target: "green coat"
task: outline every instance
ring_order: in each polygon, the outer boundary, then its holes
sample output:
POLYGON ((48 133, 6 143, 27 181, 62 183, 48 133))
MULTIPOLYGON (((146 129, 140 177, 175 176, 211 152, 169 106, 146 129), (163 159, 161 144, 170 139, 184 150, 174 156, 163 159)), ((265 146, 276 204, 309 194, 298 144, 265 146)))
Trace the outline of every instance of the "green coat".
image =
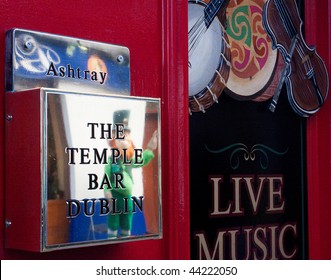
POLYGON ((148 164, 154 157, 153 151, 147 149, 143 151, 142 159, 142 164, 130 164, 132 165, 123 164, 123 160, 119 160, 114 164, 110 163, 113 161, 109 157, 108 163, 105 168, 105 172, 108 176, 112 185, 112 189, 104 189, 105 192, 111 192, 114 196, 121 195, 127 197, 131 197, 133 188, 133 181, 131 171, 132 168, 136 168, 144 166, 148 164), (115 186, 116 183, 114 174, 121 174, 122 178, 121 183, 123 185, 123 189, 120 185, 117 189, 115 186))
MULTIPOLYGON (((124 203, 124 198, 130 198, 132 195, 133 185, 133 181, 131 173, 131 169, 134 168, 141 167, 148 164, 154 157, 154 154, 151 150, 147 149, 143 152, 143 157, 142 164, 133 164, 129 165, 123 164, 123 161, 119 160, 116 164, 112 164, 111 157, 108 162, 105 168, 105 172, 109 177, 112 185, 112 189, 104 189, 105 193, 110 191, 112 196, 117 201, 116 208, 119 211, 124 211, 124 208, 127 212, 126 213, 118 214, 113 215, 113 214, 108 215, 108 220, 107 224, 109 229, 114 230, 120 229, 123 230, 131 230, 132 224, 133 215, 132 202, 125 206, 124 203), (122 179, 121 184, 124 186, 122 187, 115 188, 115 178, 114 174, 122 174, 122 179)), ((121 231, 121 236, 125 236, 124 235, 121 231)), ((111 235, 110 237, 116 237, 111 235)))

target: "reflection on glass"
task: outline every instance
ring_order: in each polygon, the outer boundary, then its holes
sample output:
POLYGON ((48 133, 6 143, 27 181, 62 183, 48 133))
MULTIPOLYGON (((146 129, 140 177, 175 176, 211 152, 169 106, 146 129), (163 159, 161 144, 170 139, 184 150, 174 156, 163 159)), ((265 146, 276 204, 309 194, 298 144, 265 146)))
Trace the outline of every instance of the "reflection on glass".
POLYGON ((87 245, 96 243, 107 243, 124 241, 129 239, 156 238, 161 236, 160 188, 159 115, 159 101, 154 99, 140 99, 129 97, 118 97, 102 95, 52 92, 48 92, 46 100, 47 108, 46 120, 47 126, 47 155, 45 160, 47 167, 47 185, 45 189, 47 201, 45 208, 47 220, 46 247, 51 248, 55 245, 62 247, 87 245))

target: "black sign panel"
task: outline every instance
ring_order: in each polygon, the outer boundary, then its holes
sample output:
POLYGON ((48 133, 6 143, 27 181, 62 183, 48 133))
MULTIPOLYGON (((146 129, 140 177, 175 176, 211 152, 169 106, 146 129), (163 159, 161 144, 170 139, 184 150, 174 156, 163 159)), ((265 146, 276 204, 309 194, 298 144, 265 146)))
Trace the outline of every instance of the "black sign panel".
POLYGON ((275 112, 268 111, 270 100, 259 102, 233 100, 224 92, 217 102, 204 113, 195 113, 190 116, 190 162, 191 196, 191 259, 307 259, 306 200, 306 178, 305 139, 306 119, 297 116, 290 107, 284 87, 275 112))
MULTIPOLYGON (((313 72, 310 58, 303 56, 302 48, 303 40, 292 30, 296 30, 289 17, 300 24, 299 11, 303 11, 303 1, 293 2, 264 0, 226 1, 203 1, 189 1, 189 93, 190 125, 191 227, 191 259, 304 259, 308 257, 307 247, 306 200, 306 121, 305 117, 317 112, 324 101, 320 89, 325 88, 327 82, 307 84, 307 77, 313 72), (298 73, 303 66, 306 73, 298 77, 299 83, 295 90, 288 76, 290 72, 298 73), (214 22, 214 27, 205 26, 199 21, 201 14, 214 22), (277 44, 278 36, 286 40, 286 52, 277 44), (297 100, 302 99, 306 105, 299 110, 297 100), (219 33, 216 38, 212 36, 218 29, 219 33), (214 13, 212 7, 218 9, 219 13, 214 13), (274 28, 281 28, 280 32, 274 32, 274 28), (310 92, 315 93, 310 97, 310 92), (211 55, 215 56, 208 60, 211 55)), ((327 77, 320 79, 327 81, 327 77)))

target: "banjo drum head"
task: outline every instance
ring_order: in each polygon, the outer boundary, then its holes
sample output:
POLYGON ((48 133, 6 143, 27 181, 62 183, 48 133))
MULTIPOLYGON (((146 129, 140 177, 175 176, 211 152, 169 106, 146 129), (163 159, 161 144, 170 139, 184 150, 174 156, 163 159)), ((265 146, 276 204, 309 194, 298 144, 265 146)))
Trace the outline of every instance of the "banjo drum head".
POLYGON ((206 86, 211 86, 215 77, 216 70, 220 68, 221 61, 222 59, 221 54, 224 47, 222 39, 223 34, 220 22, 216 16, 209 28, 207 29, 204 22, 204 12, 205 4, 202 2, 197 3, 195 0, 194 2, 189 2, 188 7, 189 20, 188 24, 189 30, 189 96, 191 100, 193 97, 197 98, 201 97, 206 91, 206 86))

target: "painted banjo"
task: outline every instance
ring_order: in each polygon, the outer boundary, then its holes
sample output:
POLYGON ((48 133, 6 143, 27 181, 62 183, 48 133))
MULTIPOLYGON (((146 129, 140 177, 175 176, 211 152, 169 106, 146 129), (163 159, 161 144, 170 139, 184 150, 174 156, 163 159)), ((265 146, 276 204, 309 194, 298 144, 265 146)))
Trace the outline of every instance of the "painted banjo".
POLYGON ((189 0, 188 7, 189 22, 188 23, 189 30, 188 34, 189 56, 189 109, 190 113, 195 112, 203 112, 216 102, 218 102, 218 98, 226 86, 230 70, 230 60, 231 52, 224 26, 225 22, 225 13, 229 0, 211 0, 208 4, 203 1, 197 0, 189 0))

